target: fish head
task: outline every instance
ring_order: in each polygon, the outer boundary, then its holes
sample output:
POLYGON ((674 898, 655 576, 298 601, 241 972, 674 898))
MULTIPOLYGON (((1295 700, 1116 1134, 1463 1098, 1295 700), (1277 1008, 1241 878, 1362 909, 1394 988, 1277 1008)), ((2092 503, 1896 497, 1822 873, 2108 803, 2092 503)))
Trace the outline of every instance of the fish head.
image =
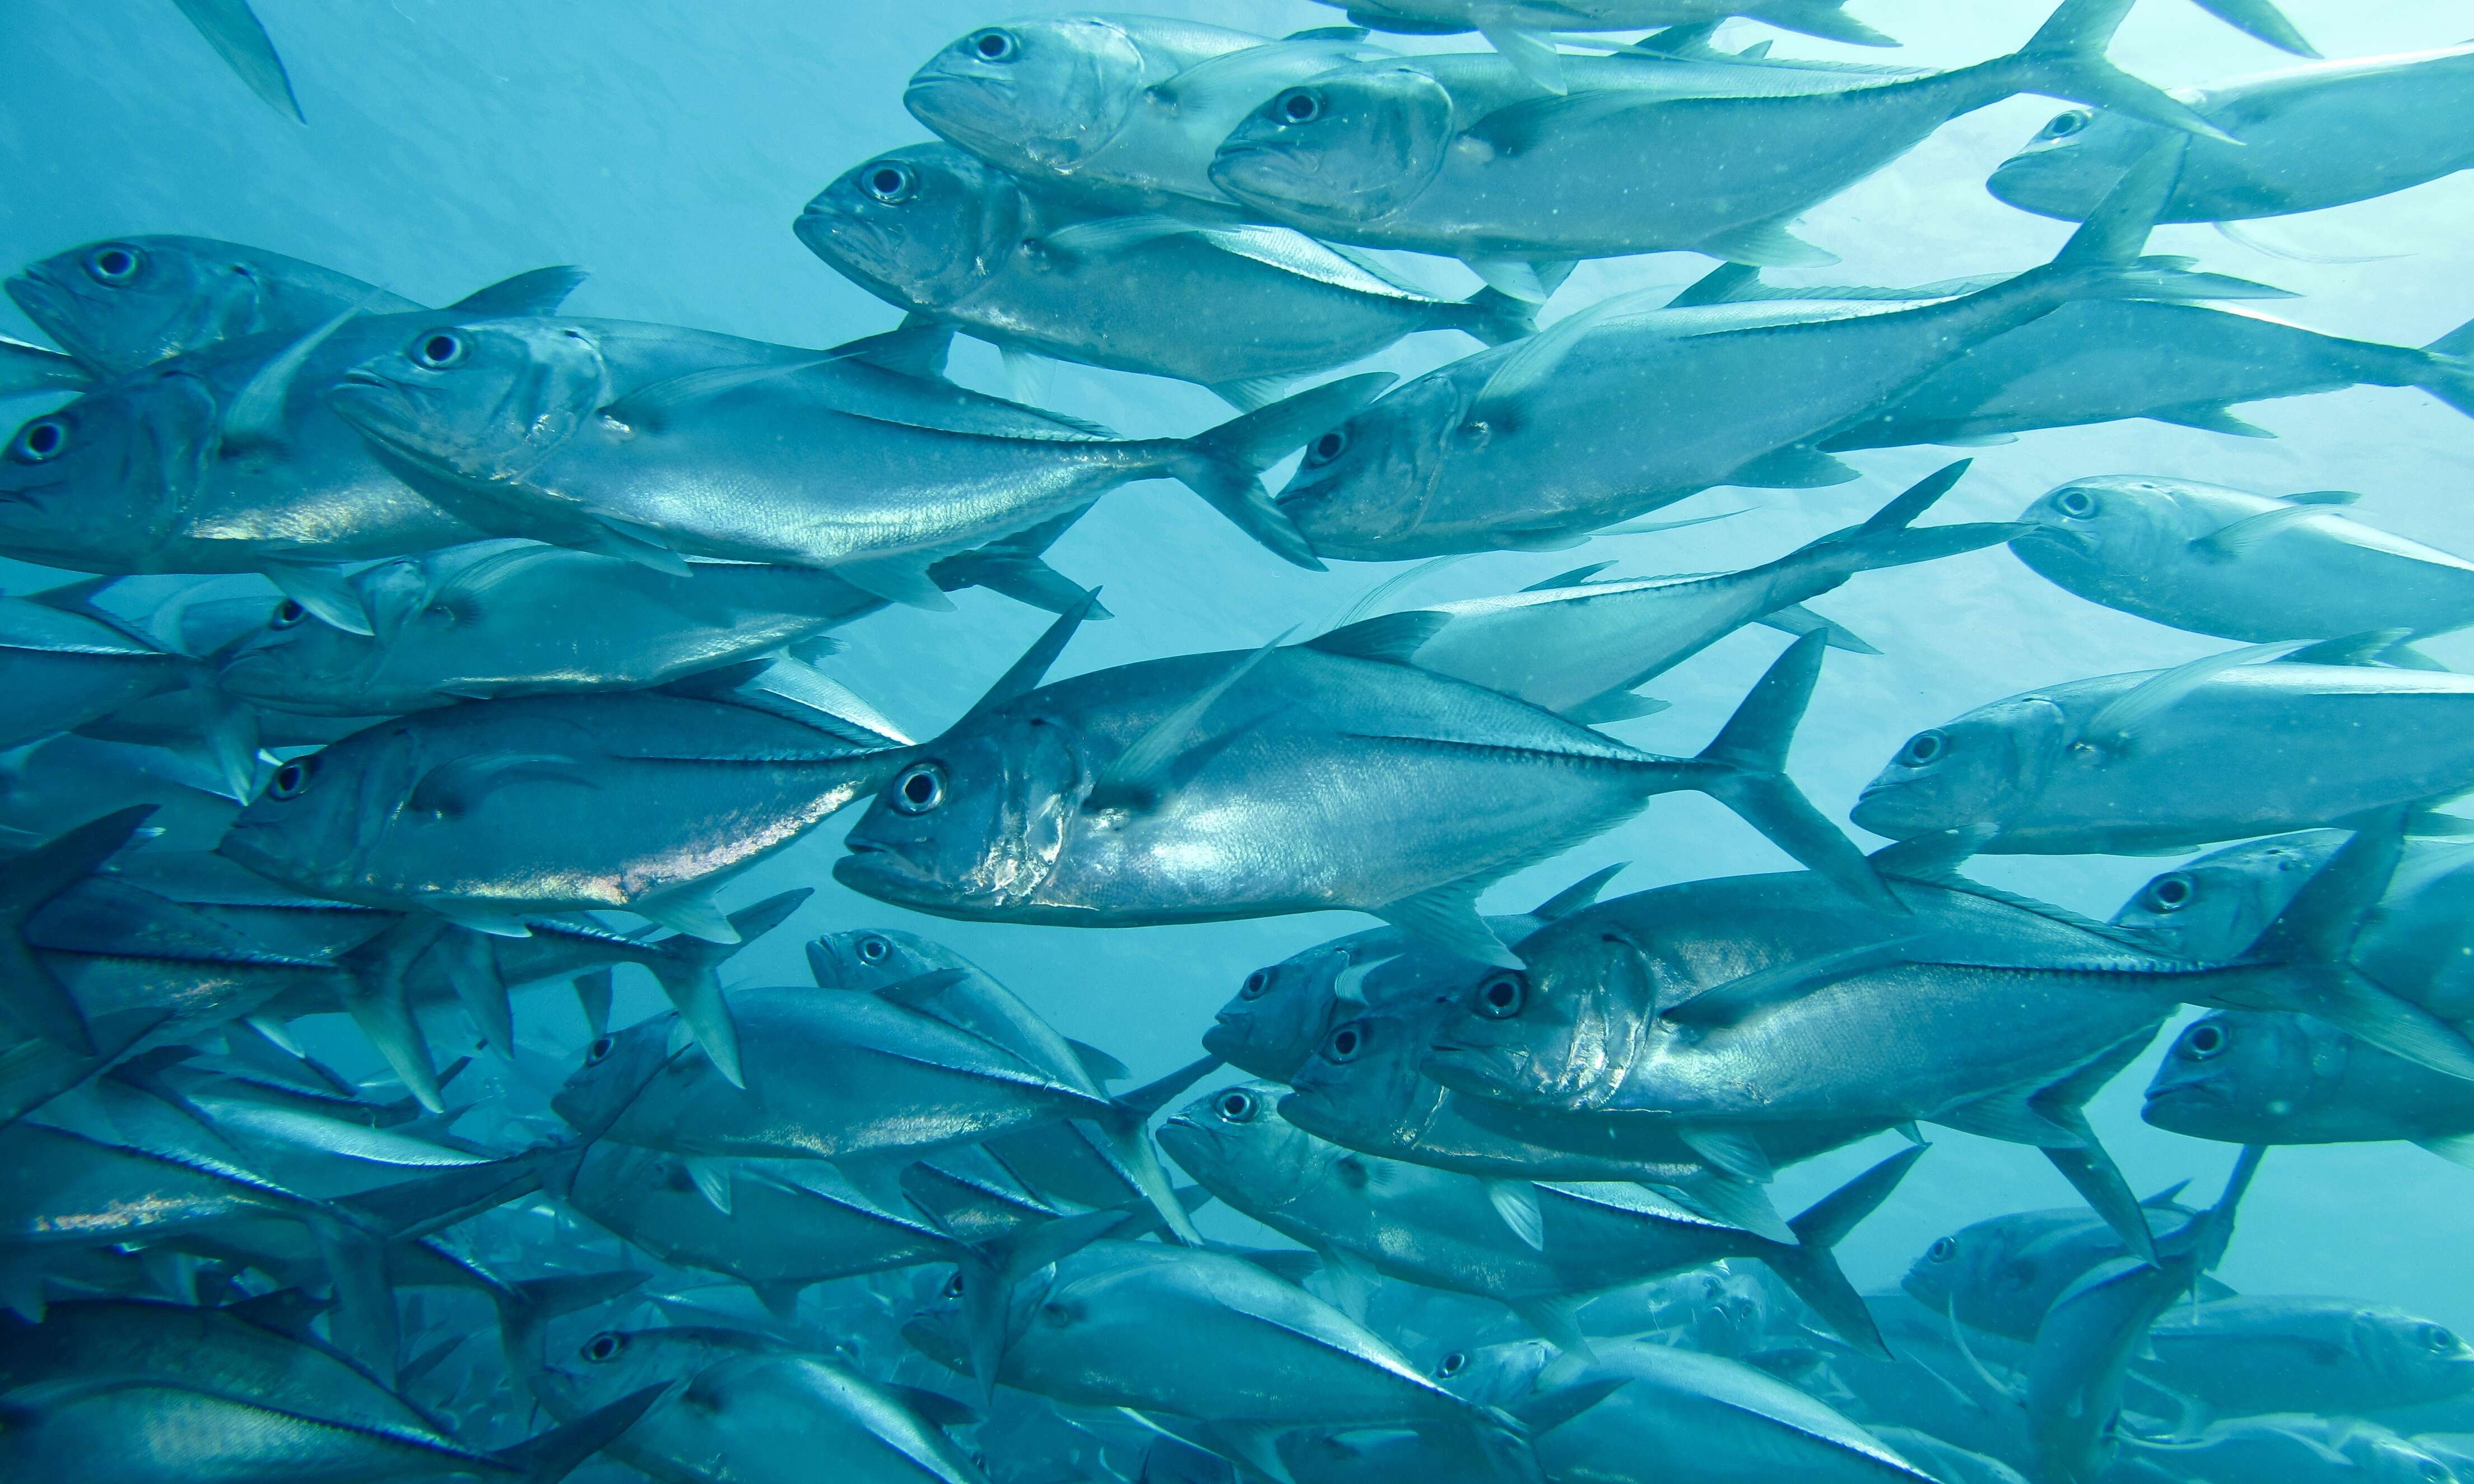
POLYGON ((2474 1346, 2448 1326, 2395 1310, 2365 1307, 2351 1316, 2349 1343, 2351 1353, 2386 1381, 2388 1392, 2405 1405, 2418 1399, 2459 1395, 2474 1384, 2474 1346))
POLYGON ((1088 15, 1030 18, 974 30, 939 52, 911 76, 903 102, 912 115, 939 135, 1004 169, 1070 174, 1121 133, 1146 85, 1146 61, 1138 41, 1114 18, 1088 15))
POLYGON ((582 1341, 565 1362, 544 1367, 553 1381, 582 1409, 596 1409, 648 1387, 665 1386, 693 1376, 714 1366, 763 1348, 764 1342, 751 1333, 718 1327, 676 1326, 646 1330, 602 1330, 582 1341))
POLYGON ((2173 137, 2170 131, 2112 110, 2074 106, 2052 116, 2027 144, 1998 166, 1986 182, 1988 191, 1997 199, 2019 209, 2065 220, 2083 220, 2139 159, 2159 142, 2173 137))
POLYGON ((1364 1003, 1363 979, 1368 968, 1400 952, 1399 933, 1383 928, 1323 943, 1248 974, 1203 1037, 1204 1050, 1240 1069, 1273 1080, 1287 1080, 1314 1052, 1336 1013, 1364 1003))
POLYGON ((1453 454, 1465 450, 1471 439, 1467 413, 1477 384, 1450 365, 1399 385, 1340 424, 1307 440, 1299 466, 1274 501, 1322 554, 1345 556, 1358 550, 1381 551, 1383 544, 1412 535, 1423 520, 1434 491, 1453 454))
POLYGON ((1671 1034, 1668 1023, 1659 1018, 1659 986, 1651 956, 1614 933, 1564 939, 1550 933, 1524 940, 1518 952, 1528 966, 1520 969, 1470 966, 1450 997, 1457 1013, 1439 1023, 1421 1068, 1426 1076, 1454 1090, 1518 1104, 1546 1105, 1578 1109, 1600 1106, 1621 1085, 1628 1068, 1644 1055, 1647 1035, 1671 1034))
POLYGON ((808 952, 812 972, 821 987, 871 992, 925 975, 963 966, 963 961, 954 952, 921 936, 888 929, 867 928, 826 935, 811 941, 808 952))
POLYGON ((588 1137, 598 1137, 616 1123, 627 1107, 678 1058, 676 1014, 664 1014, 625 1029, 601 1034, 588 1045, 578 1066, 550 1101, 553 1112, 588 1137))
POLYGON ((1900 840, 1945 830, 2007 826, 2026 813, 2049 780, 2070 739, 2070 721, 2061 707, 2046 697, 2029 693, 1995 703, 1911 737, 1862 791, 1849 817, 1859 827, 1900 840))
POLYGON ((893 776, 845 839, 850 853, 836 864, 836 880, 868 896, 927 912, 967 915, 1001 914, 1033 901, 1055 869, 1091 778, 1075 732, 1060 720, 1007 706, 985 718, 971 718, 919 750, 893 776))
MULTIPOLYGON (((287 596, 272 603, 263 625, 231 645, 218 668, 215 686, 227 694, 279 710, 318 711, 337 693, 356 690, 384 656, 384 645, 375 636, 355 634, 328 623, 287 596)), ((384 565, 391 568, 418 568, 416 562, 401 560, 384 565)))
POLYGON ((327 393, 333 412, 374 443, 425 470, 454 480, 475 484, 520 479, 595 418, 613 400, 606 363, 594 339, 580 327, 555 321, 521 319, 461 324, 443 319, 421 325, 396 349, 353 365, 327 393))
POLYGON ((2018 523, 2028 527, 2008 544, 2026 566, 2074 592, 2100 592, 2128 575, 2167 570, 2189 560, 2187 541, 2221 523, 2202 516, 2196 526, 2172 482, 2131 474, 2079 478, 2048 491, 2022 514, 2018 523))
POLYGON ((1533 1339, 1485 1346, 1455 1344, 1442 1350, 1427 1368, 1427 1375, 1445 1390, 1478 1406, 1501 1406, 1520 1400, 1534 1391, 1538 1375, 1557 1357, 1550 1343, 1533 1339))
POLYGON ((1349 1157, 1285 1120, 1277 1106, 1289 1089, 1275 1083, 1257 1081, 1231 1085, 1195 1099, 1167 1120, 1156 1134, 1160 1147, 1205 1189, 1242 1191, 1248 1209, 1266 1209, 1289 1204, 1319 1183, 1334 1163, 1334 1156, 1349 1157))
POLYGON ((1904 1292, 1932 1312, 1981 1325, 1985 1306, 2014 1300, 2050 1278, 2050 1259, 2041 1239, 2047 1232, 2043 1212, 2013 1213, 1982 1221, 1935 1239, 1914 1260, 1900 1281, 1904 1292))
POLYGON ((1292 1092, 1281 1103, 1279 1112, 1286 1121, 1315 1136, 1350 1144, 1360 1131, 1407 1131, 1424 1124, 1443 1091, 1419 1071, 1438 1019, 1457 1013, 1454 1005, 1439 1001, 1416 1006, 1387 1006, 1338 1019, 1290 1079, 1292 1092))
POLYGON ((90 243, 38 261, 6 282, 9 295, 34 323, 72 356, 96 371, 119 377, 173 355, 259 331, 268 291, 245 256, 227 244, 175 236, 135 236, 90 243))
POLYGON ((1274 214, 1367 223, 1390 215, 1420 194, 1440 174, 1455 138, 1453 98, 1432 75, 1410 65, 1377 65, 1345 68, 1312 77, 1281 90, 1249 114, 1218 147, 1208 173, 1215 185, 1241 202, 1274 214))
POLYGON ((2245 843, 2212 853, 2153 877, 2113 915, 2112 923, 2137 930, 2175 956, 2204 961, 2226 961, 2244 954, 2348 837, 2341 831, 2310 831, 2245 843))
POLYGON ((23 423, 0 449, 0 548, 20 559, 90 571, 147 570, 149 548, 174 524, 198 487, 216 437, 217 401, 206 382, 182 372, 152 372, 99 390, 23 423))
POLYGON ((2236 1142, 2262 1138, 2288 1120, 2309 1116, 2328 1087, 2341 1078, 2352 1049, 2341 1033, 2293 1012, 2219 1011, 2198 1017, 2179 1033, 2146 1090, 2142 1117, 2149 1125, 2192 1136, 2236 1142))
POLYGON ((1027 229, 1024 196, 1012 180, 949 144, 930 143, 897 149, 848 171, 809 203, 794 226, 795 234, 816 256, 879 296, 906 308, 934 309, 953 304, 1001 271, 1020 248, 1027 229))

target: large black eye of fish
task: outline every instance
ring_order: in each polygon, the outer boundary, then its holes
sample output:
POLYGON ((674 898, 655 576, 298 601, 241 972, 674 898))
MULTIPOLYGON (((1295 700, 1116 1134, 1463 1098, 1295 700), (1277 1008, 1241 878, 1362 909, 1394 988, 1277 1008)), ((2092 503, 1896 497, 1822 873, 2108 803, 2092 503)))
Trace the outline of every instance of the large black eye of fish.
POLYGON ((1365 1029, 1355 1021, 1336 1028, 1325 1040, 1323 1055, 1333 1062, 1344 1063, 1353 1059, 1363 1049, 1368 1037, 1365 1029))
POLYGON ((585 1061, 588 1065, 596 1064, 605 1059, 615 1048, 615 1038, 607 1034, 594 1039, 589 1046, 585 1061))
POLYGON ((1957 1253, 1957 1244, 1954 1237, 1945 1235, 1932 1243, 1928 1251, 1928 1260, 1937 1263, 1945 1263, 1953 1259, 1957 1253))
POLYGON ((2041 140, 2056 139, 2070 136, 2083 130, 2092 120, 2092 114, 2086 109, 2070 109, 2056 115, 2041 130, 2037 137, 2041 140))
POLYGON ((1466 1369, 1468 1357, 1465 1351, 1456 1350, 1446 1354, 1440 1363, 1437 1369, 1438 1377, 1447 1379, 1456 1376, 1466 1369))
POLYGON ((287 629, 298 625, 307 618, 307 611, 303 605, 293 599, 285 598, 277 605, 270 620, 270 626, 276 629, 287 629))
POLYGON ((2423 1343, 2432 1352, 2445 1354, 2458 1348, 2457 1337, 2445 1327, 2436 1325, 2424 1325, 2420 1331, 2423 1343))
POLYGON ((2210 1059, 2221 1053, 2227 1041, 2226 1034, 2220 1025, 2203 1023, 2193 1028, 2183 1038, 2180 1050, 2189 1059, 2199 1060, 2210 1059))
POLYGON ((972 54, 982 61, 997 62, 1009 62, 1019 54, 1019 43, 1008 31, 992 28, 977 33, 967 43, 972 54))
POLYGON ((1273 101, 1272 108, 1273 116, 1281 122, 1291 124, 1310 123, 1323 115, 1326 107, 1320 92, 1312 88, 1298 87, 1287 90, 1273 101))
POLYGON ((438 370, 448 369, 462 362, 468 354, 468 345, 464 338, 451 330, 434 330, 417 339, 408 352, 410 358, 418 365, 425 369, 438 370))
POLYGON ((1240 998, 1250 1001, 1259 998, 1268 990, 1270 984, 1268 972, 1262 969, 1257 969, 1247 976, 1240 988, 1240 998))
POLYGON ((861 939, 858 944, 858 953, 863 962, 872 964, 882 961, 889 954, 890 946, 886 940, 878 937, 870 936, 861 939))
POLYGON ((1259 1103, 1254 1095, 1243 1089, 1232 1089, 1220 1096, 1215 1105, 1217 1114, 1224 1122, 1241 1125, 1252 1122, 1259 1112, 1259 1103))
POLYGON ((1897 761, 1900 765, 1912 767, 1930 765, 1946 752, 1949 744, 1948 735, 1938 730, 1927 730, 1910 739, 1899 755, 1897 761))
POLYGON ((1329 464, 1340 456, 1347 448, 1348 438, 1346 430, 1334 428, 1322 434, 1309 446, 1303 462, 1306 467, 1319 467, 1329 464))
POLYGON ((69 440, 69 426, 64 417, 48 416, 31 421, 20 430, 10 450, 12 456, 22 462, 40 463, 55 457, 67 448, 69 440))
POLYGON ((885 160, 867 167, 861 178, 863 188, 875 199, 889 206, 910 200, 915 191, 916 180, 910 168, 897 161, 885 160))
POLYGON ((944 770, 939 764, 920 763, 906 770, 895 782, 890 796, 894 807, 904 814, 920 815, 935 809, 943 800, 946 791, 944 770))
POLYGON ((288 761, 277 769, 268 787, 268 794, 275 799, 287 800, 297 797, 303 792, 314 775, 315 766, 313 758, 304 757, 288 761))
POLYGON ((941 1291, 941 1297, 950 1300, 958 1300, 963 1296, 965 1285, 964 1275, 958 1270, 951 1276, 941 1291))
POLYGON ((2079 520, 2088 519, 2096 513, 2097 505, 2094 497, 2084 490, 2071 489, 2062 493, 2055 500, 2056 507, 2067 517, 2079 520))
POLYGON ((2152 911, 2169 913, 2179 911, 2190 903, 2194 894, 2194 884, 2188 876, 2180 872, 2171 872, 2152 880, 2143 893, 2143 904, 2152 911))
POLYGON ((581 1353, 586 1360, 596 1363, 605 1363, 615 1358, 624 1347, 624 1338, 614 1332, 603 1332, 593 1337, 582 1349, 581 1353))
POLYGON ((133 280, 143 265, 143 254, 137 249, 124 244, 109 244, 97 249, 86 256, 84 266, 90 278, 108 286, 123 285, 133 280))
POLYGON ((1517 1017, 1525 1008, 1529 989, 1523 977, 1514 973, 1504 973, 1492 977, 1480 986, 1475 996, 1474 1007, 1478 1014, 1488 1019, 1502 1020, 1517 1017))

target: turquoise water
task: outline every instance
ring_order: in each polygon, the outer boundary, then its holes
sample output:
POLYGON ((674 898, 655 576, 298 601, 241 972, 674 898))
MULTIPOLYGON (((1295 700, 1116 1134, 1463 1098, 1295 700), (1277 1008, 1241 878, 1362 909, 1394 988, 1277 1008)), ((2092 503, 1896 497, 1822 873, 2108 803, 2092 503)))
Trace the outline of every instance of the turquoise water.
MULTIPOLYGON (((23 0, 10 8, 11 85, 0 99, 0 156, 11 162, 0 265, 132 231, 223 236, 327 265, 433 304, 544 263, 592 269, 570 309, 821 347, 893 327, 895 313, 815 260, 788 231, 803 202, 870 154, 926 136, 899 101, 911 68, 994 12, 935 0, 887 7, 771 0, 257 2, 291 71, 306 128, 255 105, 166 4, 23 0)), ((1798 782, 1833 819, 1908 734, 2034 684, 2178 664, 2222 646, 2073 598, 1999 548, 1857 579, 1814 605, 1883 652, 1831 656, 1792 758, 1798 782)), ((900 927, 943 940, 1005 981, 1066 1034, 1107 1047, 1144 1080, 1183 1062, 1246 971, 1368 922, 1346 913, 1112 932, 935 921, 857 896, 829 876, 853 810, 732 887, 732 907, 793 886, 817 888, 794 920, 732 963, 731 983, 804 983, 801 940, 862 924, 900 927)), ((2361 388, 2244 409, 2274 438, 2248 440, 2146 422, 2031 433, 1984 450, 1938 519, 2003 521, 2066 478, 2121 472, 2177 475, 2272 494, 2335 487, 2364 491, 2359 519, 2450 550, 2474 548, 2463 502, 2474 427, 2418 391, 2361 388)), ((2474 1176, 2402 1144, 2282 1148, 2269 1154, 2219 1277, 2241 1292, 2353 1295, 2474 1330, 2474 1290, 2461 1259, 2474 1176)), ((1149 482, 1109 497, 1050 553, 1060 572, 1102 587, 1116 620, 1084 629, 1055 673, 1261 643, 1296 623, 1323 624, 1393 568, 1298 572, 1242 540, 1182 490, 1149 482)), ((2260 228, 2261 236, 2348 264, 2272 258, 2199 226, 2161 228, 2151 248, 2301 292, 2275 312, 2334 333, 2418 346, 2474 316, 2466 243, 2474 185, 2462 177, 2260 228)), ((1785 281, 1901 283, 2020 270, 2050 257, 2068 228, 2003 207, 1980 184, 2056 108, 2023 96, 1953 122, 1900 161, 1806 216, 1800 234, 1840 255, 1840 268, 1777 273, 1785 281)), ((1563 553, 1490 553, 1424 580, 1420 599, 1501 593, 1587 560, 1614 559, 1625 573, 1729 571, 1862 518, 1951 455, 1921 447, 1852 454, 1864 478, 1820 491, 1710 491, 1670 514, 1746 510, 1728 521, 1563 553)), ((1047 617, 983 592, 963 592, 950 616, 891 609, 848 627, 831 671, 919 737, 941 731, 1044 626, 1047 617)), ((1840 1251, 1859 1289, 1886 1289, 1933 1237, 1995 1213, 2075 1200, 2032 1151, 1939 1129, 1918 1172, 1840 1251)), ((1489 911, 1517 911, 1599 865, 1630 863, 1613 890, 1784 866, 1781 855, 1704 797, 1665 795, 1630 822, 1490 890, 1489 911)), ((1647 687, 1673 709, 1613 729, 1639 746, 1686 754, 1705 742, 1781 640, 1748 627, 1647 687)), ((2171 85, 2272 69, 2282 59, 2188 6, 2144 0, 2110 53, 2127 70, 2171 85)), ((2149 1129, 2136 1113, 2170 1030, 2090 1110, 2133 1188, 2215 1188, 2235 1151, 2149 1129)), ((1186 435, 1227 413, 1197 386, 1062 365, 1037 400, 1132 435, 1186 435)), ((1906 42, 1895 63, 1953 66, 2013 48, 2041 7, 1858 0, 1857 11, 1906 42)), ((2362 6, 2294 0, 2286 9, 2331 58, 2446 44, 2464 29, 2455 7, 2425 0, 2362 6)), ((1992 856, 1972 867, 1982 879, 2102 917, 2167 861, 1992 856)), ((1692 281, 1708 260, 1679 254, 1585 263, 1554 301, 1548 319, 1614 292, 1692 281)), ((1153 10, 1276 36, 1336 19, 1323 6, 1156 1, 1153 10)), ((1890 1133, 1783 1173, 1777 1204, 1790 1211, 1898 1146, 1890 1133)), ((585 1033, 563 996, 520 1001, 521 1034, 545 1054, 571 1056, 585 1033)), ((1467 352, 1463 338, 1418 335, 1369 364, 1412 375, 1467 352)), ((332 1058, 375 1076, 380 1064, 339 1022, 306 1027, 332 1058)), ((995 354, 964 340, 953 374, 968 386, 1008 392, 995 354)), ((622 978, 616 1025, 664 1008, 650 985, 622 978)), ((1477 286, 1459 265, 1428 259, 1410 270, 1456 294, 1477 286)), ((1256 1245, 1276 1239, 1223 1209, 1205 1229, 1256 1245)), ((2474 663, 2474 640, 2444 635, 2426 648, 2455 669, 2474 663)), ((1797 54, 1880 59, 1799 36, 1797 54)), ((0 332, 40 338, 13 309, 0 309, 0 332)), ((7 574, 12 592, 53 580, 22 566, 7 574)))

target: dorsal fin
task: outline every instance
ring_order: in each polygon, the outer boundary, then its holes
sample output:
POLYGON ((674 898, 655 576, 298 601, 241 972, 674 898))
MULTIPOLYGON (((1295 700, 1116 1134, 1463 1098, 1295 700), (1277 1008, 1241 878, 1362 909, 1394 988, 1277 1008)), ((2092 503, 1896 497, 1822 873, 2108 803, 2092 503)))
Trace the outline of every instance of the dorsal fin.
POLYGON ((479 318, 552 315, 589 276, 589 271, 576 265, 558 265, 522 272, 486 286, 446 307, 479 318))
POLYGON ((299 338, 262 365, 225 408, 218 426, 219 440, 226 450, 272 444, 279 440, 285 404, 292 385, 308 357, 348 322, 359 316, 382 291, 375 292, 299 338))
POLYGON ((1450 615, 1429 610, 1413 610, 1364 620, 1325 633, 1301 645, 1328 654, 1409 666, 1416 651, 1450 622, 1450 615))
POLYGON ((1629 863, 1619 862, 1601 868, 1588 875, 1540 903, 1529 915, 1542 920, 1554 920, 1593 904, 1606 885, 1628 866, 1629 863))
POLYGON ((959 719, 956 726, 989 712, 1038 689, 1047 671, 1098 602, 1099 589, 1087 590, 1081 601, 1059 616, 1049 627, 959 719))

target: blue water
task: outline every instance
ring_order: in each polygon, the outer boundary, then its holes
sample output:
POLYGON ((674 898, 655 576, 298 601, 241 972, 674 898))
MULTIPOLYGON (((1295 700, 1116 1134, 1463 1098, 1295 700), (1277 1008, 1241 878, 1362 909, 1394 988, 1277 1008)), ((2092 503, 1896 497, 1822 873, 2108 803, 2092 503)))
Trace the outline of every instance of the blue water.
MULTIPOLYGON (((258 106, 161 0, 16 0, 7 9, 11 85, 0 96, 0 267, 118 232, 171 231, 232 238, 328 265, 433 304, 538 264, 576 262, 594 270, 571 309, 821 346, 892 327, 895 313, 816 262, 789 232, 799 206, 835 176, 882 148, 925 137, 899 106, 902 80, 933 51, 1000 12, 947 0, 861 6, 844 0, 256 0, 309 118, 303 129, 258 106)), ((1856 580, 1815 606, 1882 648, 1879 659, 1832 653, 1792 762, 1806 791, 1840 819, 1860 786, 1912 731, 2037 683, 2174 664, 2222 646, 2078 601, 1995 549, 1856 580)), ((735 886, 732 906, 793 885, 818 888, 797 918, 732 964, 732 982, 801 983, 800 940, 872 922, 925 932, 968 954, 1073 1035, 1107 1046, 1145 1078, 1181 1062, 1246 970, 1366 922, 1336 914, 1222 925, 1102 932, 934 922, 853 895, 828 876, 852 812, 735 886)), ((2051 485, 2080 474, 2152 472, 2278 493, 2332 487, 2364 490, 2361 519, 2448 549, 2473 550, 2474 426, 2415 391, 2362 389, 2244 409, 2276 438, 2250 441, 2143 422, 2041 433, 1984 450, 1938 519, 2007 520, 2051 485)), ((2474 1175, 2400 1145, 2278 1149, 2268 1157, 2221 1276, 2242 1291, 2354 1294, 2474 1329, 2462 1234, 2474 1219, 2474 1175)), ((1300 572, 1242 540, 1182 490, 1147 483, 1111 496, 1050 554, 1120 615, 1079 635, 1057 675, 1168 653, 1252 645, 1296 623, 1322 623, 1391 569, 1300 572)), ((2315 255, 2395 254, 2380 263, 2315 265, 2266 257, 2200 227, 2162 229, 2152 247, 2304 292, 2277 312, 2335 333, 2420 345, 2474 315, 2474 181, 2462 177, 2266 229, 2315 255)), ((1841 255, 1843 267, 1785 280, 1900 283, 2018 270, 2050 257, 2067 229, 1999 205, 1980 183, 2056 107, 2021 97, 1957 121, 1883 172, 1809 214, 1800 234, 1841 255)), ((1501 592, 1589 559, 1639 573, 1736 569, 1858 520, 1950 455, 1916 448, 1855 454, 1863 481, 1813 492, 1712 491, 1670 514, 1750 507, 1732 521, 1566 553, 1487 555, 1428 580, 1424 598, 1501 592)), ((891 610, 850 627, 834 671, 916 735, 932 735, 963 709, 1047 620, 998 596, 966 591, 952 616, 891 610)), ((1842 1251, 1859 1288, 1885 1287, 1930 1238, 1992 1212, 2075 1201, 2034 1152, 1938 1130, 1927 1162, 1842 1251)), ((1489 911, 1517 911, 1601 864, 1631 862, 1614 890, 1784 864, 1710 801, 1686 794, 1489 893, 1489 911)), ((2125 68, 2169 85, 2270 69, 2280 57, 2182 4, 2142 0, 2110 53, 2125 68)), ((1782 640, 1747 628, 1649 687, 1675 709, 1615 729, 1635 743, 1675 753, 1699 748, 1782 640)), ((1859 0, 1858 12, 1906 41, 1898 64, 1956 65, 2014 48, 2045 7, 1859 0)), ((1186 434, 1226 415, 1206 392, 1177 383, 1064 366, 1043 400, 1132 435, 1186 434)), ((2287 11, 2330 57, 2440 45, 2467 30, 2458 4, 2291 0, 2287 11)), ((2149 1130, 2135 1115, 2155 1049, 2095 1104, 2094 1121, 2137 1188, 2220 1179, 2233 1150, 2149 1130)), ((2164 861, 1993 857, 1973 867, 1986 879, 2103 917, 2164 861)), ((1618 290, 1689 282, 1708 261, 1673 254, 1586 264, 1554 303, 1557 315, 1618 290)), ((1277 35, 1338 18, 1312 4, 1152 0, 1152 10, 1277 35)), ((1778 1204, 1791 1210, 1894 1147, 1889 1135, 1783 1175, 1778 1204)), ((528 1041, 571 1052, 581 1025, 562 995, 533 995, 520 1009, 528 1041)), ((1458 336, 1423 335, 1371 363, 1409 374, 1465 352, 1458 336)), ((993 353, 965 341, 955 375, 985 390, 1007 389, 993 353)), ((623 984, 618 1024, 661 1006, 649 984, 623 984)), ((1275 1240, 1219 1210, 1206 1227, 1242 1241, 1275 1240)), ((2430 642, 2455 669, 2474 663, 2474 638, 2430 642)), ((1435 287, 1474 286, 1455 264, 1418 268, 1435 287)), ((373 1070, 369 1053, 339 1034, 323 1044, 373 1070)), ((1798 37, 1798 53, 1882 59, 1798 37)), ((30 568, 8 573, 12 591, 48 579, 30 568)), ((0 331, 38 339, 11 308, 0 331)))

